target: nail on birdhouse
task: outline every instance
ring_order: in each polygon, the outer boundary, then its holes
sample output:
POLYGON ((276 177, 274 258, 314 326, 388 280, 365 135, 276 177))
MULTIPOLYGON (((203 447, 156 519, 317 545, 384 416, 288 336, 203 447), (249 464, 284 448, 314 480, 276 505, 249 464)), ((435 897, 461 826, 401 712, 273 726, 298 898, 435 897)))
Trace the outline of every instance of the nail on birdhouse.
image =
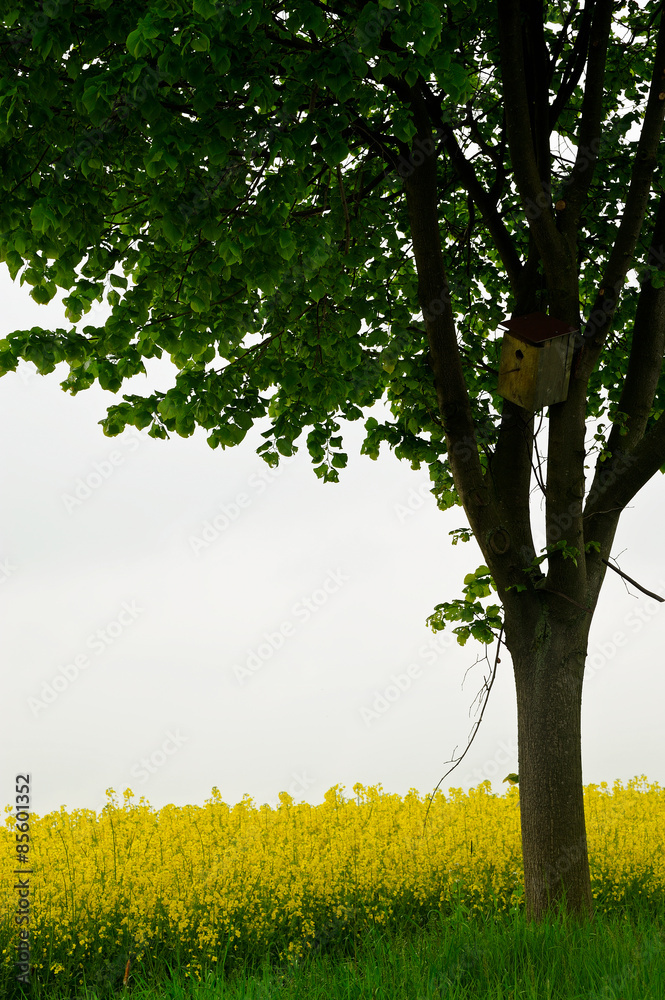
POLYGON ((528 410, 536 410, 563 401, 567 398, 576 330, 566 323, 538 311, 524 316, 504 320, 501 325, 507 329, 503 339, 498 380, 498 394, 528 410))

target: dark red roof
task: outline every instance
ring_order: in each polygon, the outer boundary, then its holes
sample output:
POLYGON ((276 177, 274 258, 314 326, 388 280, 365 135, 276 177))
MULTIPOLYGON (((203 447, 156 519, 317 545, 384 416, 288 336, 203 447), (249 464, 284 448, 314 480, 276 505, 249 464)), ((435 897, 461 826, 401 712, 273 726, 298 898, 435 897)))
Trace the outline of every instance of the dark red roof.
POLYGON ((523 316, 510 318, 502 321, 501 325, 508 329, 511 335, 528 342, 537 343, 575 332, 575 328, 564 322, 540 312, 534 312, 523 316))

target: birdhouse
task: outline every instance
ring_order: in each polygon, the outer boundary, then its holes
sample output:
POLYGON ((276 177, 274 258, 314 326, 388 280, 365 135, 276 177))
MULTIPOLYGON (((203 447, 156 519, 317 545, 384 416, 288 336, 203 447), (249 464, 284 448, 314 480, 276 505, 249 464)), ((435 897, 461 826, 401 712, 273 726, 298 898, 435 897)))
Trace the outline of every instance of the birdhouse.
POLYGON ((535 312, 524 316, 504 320, 502 324, 507 330, 503 339, 498 380, 498 394, 528 410, 534 411, 565 400, 568 392, 576 330, 563 322, 539 312, 535 312))

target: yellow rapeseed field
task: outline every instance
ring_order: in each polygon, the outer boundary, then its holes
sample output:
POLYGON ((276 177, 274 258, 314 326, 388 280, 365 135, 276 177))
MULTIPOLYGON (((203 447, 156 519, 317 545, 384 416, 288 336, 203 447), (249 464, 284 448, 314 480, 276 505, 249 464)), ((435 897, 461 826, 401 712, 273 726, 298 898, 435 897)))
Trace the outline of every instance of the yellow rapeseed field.
MULTIPOLYGON (((194 975, 229 956, 297 957, 365 927, 425 917, 429 911, 504 912, 520 906, 523 895, 518 786, 496 796, 487 781, 467 794, 459 788, 436 794, 424 826, 429 799, 412 790, 404 797, 357 784, 348 798, 340 785, 328 790, 321 805, 297 804, 284 792, 277 808, 257 807, 249 797, 230 807, 215 788, 204 806, 152 808, 143 798, 136 804, 129 789, 119 805, 112 789, 104 812, 61 810, 30 821, 31 960, 35 968, 54 973, 84 969, 101 956, 130 955, 137 963, 167 951, 194 975)), ((630 899, 665 893, 665 790, 641 777, 629 782, 586 786, 585 798, 594 895, 599 909, 611 908, 630 899)), ((0 939, 5 966, 12 964, 16 949, 14 822, 8 806, 0 865, 2 912, 0 939)))

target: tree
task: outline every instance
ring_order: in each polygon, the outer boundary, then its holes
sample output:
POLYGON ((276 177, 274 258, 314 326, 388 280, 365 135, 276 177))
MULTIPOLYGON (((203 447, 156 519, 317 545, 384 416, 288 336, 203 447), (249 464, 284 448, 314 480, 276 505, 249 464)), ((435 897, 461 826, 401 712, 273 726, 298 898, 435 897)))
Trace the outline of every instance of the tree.
POLYGON ((600 0, 559 4, 522 0, 426 2, 148 0, 141 5, 123 0, 5 0, 0 39, 3 60, 0 223, 2 259, 40 303, 64 289, 70 329, 16 331, 0 344, 0 373, 27 359, 45 374, 68 362, 64 388, 75 394, 95 382, 115 393, 151 359, 168 353, 176 369, 172 388, 145 396, 127 393, 102 422, 108 436, 132 425, 160 438, 205 428, 211 447, 238 445, 255 422, 268 420, 259 451, 271 466, 294 451, 303 432, 318 477, 334 483, 346 462, 340 420, 358 420, 376 400, 387 399, 392 417, 367 419, 363 452, 375 458, 383 441, 416 467, 427 463, 439 508, 461 506, 487 563, 468 577, 464 600, 441 604, 429 619, 435 628, 457 619, 458 636, 491 641, 503 627, 516 681, 522 835, 528 913, 536 919, 563 899, 570 913, 587 915, 592 907, 582 792, 580 705, 588 635, 622 509, 665 463, 665 381, 661 375, 665 338, 665 203, 656 174, 665 106, 665 28, 660 3, 600 0), (501 320, 543 312, 577 332, 567 397, 548 407, 546 461, 537 440, 545 416, 497 393, 501 320), (79 324, 95 299, 108 301, 112 314, 102 327, 79 324), (532 487, 545 493, 544 546, 531 525, 539 510, 532 487), (502 607, 481 604, 494 586, 502 607))

